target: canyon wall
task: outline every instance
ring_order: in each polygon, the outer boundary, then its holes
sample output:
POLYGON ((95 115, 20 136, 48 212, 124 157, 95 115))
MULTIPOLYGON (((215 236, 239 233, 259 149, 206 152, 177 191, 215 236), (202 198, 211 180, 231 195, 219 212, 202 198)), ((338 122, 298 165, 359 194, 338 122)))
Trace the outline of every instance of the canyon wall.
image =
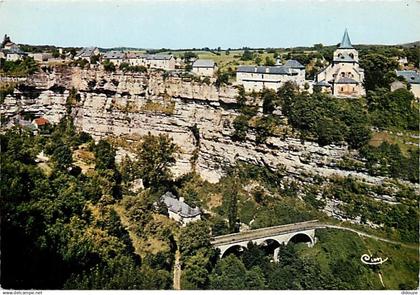
POLYGON ((176 164, 173 169, 175 177, 194 170, 209 182, 217 182, 223 174, 223 167, 230 165, 238 159, 276 169, 281 164, 287 172, 288 176, 298 181, 311 182, 315 175, 328 178, 335 176, 352 176, 371 184, 381 185, 390 179, 379 177, 373 177, 363 172, 341 170, 337 168, 337 163, 345 156, 353 157, 357 155, 345 146, 320 146, 315 142, 302 141, 291 134, 268 138, 265 144, 256 144, 252 130, 245 141, 239 142, 231 140, 234 118, 238 115, 236 101, 237 90, 233 86, 217 88, 213 85, 184 80, 180 77, 163 75, 159 72, 150 72, 146 74, 109 73, 99 70, 83 70, 79 68, 63 67, 48 72, 42 71, 28 78, 14 94, 7 97, 1 107, 1 113, 10 119, 23 111, 43 116, 55 124, 66 114, 67 98, 73 87, 81 97, 72 105, 72 114, 75 119, 75 125, 82 130, 89 133, 96 139, 114 135, 118 136, 123 135, 127 136, 164 133, 169 134, 180 148, 176 164), (195 138, 193 130, 195 125, 199 131, 199 138, 195 138))

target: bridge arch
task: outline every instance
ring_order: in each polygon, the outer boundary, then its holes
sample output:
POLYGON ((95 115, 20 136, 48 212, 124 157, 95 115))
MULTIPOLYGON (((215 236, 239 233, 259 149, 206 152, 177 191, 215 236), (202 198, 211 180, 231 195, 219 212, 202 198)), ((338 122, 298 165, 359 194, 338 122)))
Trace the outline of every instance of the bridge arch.
POLYGON ((232 245, 225 249, 226 250, 221 251, 220 256, 222 258, 224 258, 231 254, 235 254, 235 255, 240 253, 246 250, 246 246, 245 246, 238 244, 234 244, 236 245, 232 245))
POLYGON ((315 243, 314 239, 310 234, 303 232, 298 232, 294 234, 287 240, 286 244, 288 244, 291 242, 295 244, 300 243, 309 243, 309 246, 313 246, 315 243))

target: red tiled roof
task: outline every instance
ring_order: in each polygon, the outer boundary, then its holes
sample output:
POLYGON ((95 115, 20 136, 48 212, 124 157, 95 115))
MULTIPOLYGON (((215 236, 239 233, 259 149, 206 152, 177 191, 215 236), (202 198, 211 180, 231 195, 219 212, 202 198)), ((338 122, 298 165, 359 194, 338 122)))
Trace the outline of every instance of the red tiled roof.
POLYGON ((49 124, 49 121, 46 119, 42 117, 35 119, 35 124, 39 126, 41 126, 49 124))

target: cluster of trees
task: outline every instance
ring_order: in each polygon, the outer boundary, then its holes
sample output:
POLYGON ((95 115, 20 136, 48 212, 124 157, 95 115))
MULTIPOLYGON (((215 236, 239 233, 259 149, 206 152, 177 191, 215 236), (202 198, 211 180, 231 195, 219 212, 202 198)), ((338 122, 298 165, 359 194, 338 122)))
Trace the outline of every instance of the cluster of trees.
MULTIPOLYGON (((302 138, 306 139, 314 139, 321 145, 325 145, 336 143, 347 142, 351 148, 359 148, 367 143, 370 138, 370 132, 367 113, 361 101, 346 101, 335 98, 322 93, 318 93, 310 94, 306 92, 299 92, 292 83, 287 83, 276 92, 268 89, 262 91, 261 98, 263 101, 263 112, 265 115, 257 121, 255 128, 257 142, 262 143, 271 134, 273 129, 279 121, 278 116, 273 114, 274 110, 281 109, 283 114, 287 117, 289 122, 292 127, 300 131, 302 138)), ((249 120, 256 115, 256 108, 244 104, 245 98, 240 94, 238 101, 241 113, 233 122, 234 131, 233 138, 237 140, 241 140, 245 139, 249 127, 249 120)))
POLYGON ((404 179, 415 183, 419 183, 419 167, 418 163, 419 155, 419 149, 415 148, 408 150, 408 156, 404 156, 397 144, 390 144, 384 141, 379 147, 365 146, 360 151, 361 155, 367 160, 366 167, 371 175, 385 176, 404 179))
POLYGON ((132 72, 145 73, 147 72, 147 68, 143 66, 130 66, 130 64, 125 62, 120 64, 119 69, 125 72, 132 72))
MULTIPOLYGON (((403 204, 389 204, 372 200, 371 196, 373 189, 366 185, 352 178, 339 178, 330 184, 323 193, 328 198, 337 199, 345 203, 340 207, 347 216, 351 218, 360 217, 362 223, 371 222, 378 224, 383 224, 386 232, 393 238, 397 238, 405 242, 417 242, 419 238, 418 227, 418 221, 419 215, 418 210, 411 205, 403 204), (397 236, 393 235, 397 232, 397 236)), ((415 193, 410 191, 411 196, 415 198, 415 193)))
MULTIPOLYGON (((71 118, 65 118, 53 130, 50 136, 35 135, 22 129, 10 130, 1 135, 1 151, 2 181, 0 186, 1 192, 1 233, 2 271, 1 284, 6 288, 26 289, 30 288, 45 289, 167 289, 172 287, 172 278, 170 273, 171 263, 161 262, 161 257, 149 256, 143 260, 134 253, 131 240, 112 204, 121 198, 121 176, 115 164, 115 150, 107 141, 99 141, 96 145, 88 134, 76 132, 71 118), (73 150, 85 142, 95 156, 95 170, 86 175, 81 173, 73 161, 73 150), (42 149, 51 159, 46 170, 37 165, 35 157, 42 149)), ((157 167, 156 175, 162 171, 157 167)), ((139 214, 147 214, 140 209, 139 214)))
POLYGON ((381 129, 412 130, 418 130, 419 122, 419 112, 418 105, 415 104, 415 97, 408 89, 398 89, 392 92, 389 91, 384 88, 376 88, 376 90, 369 91, 367 95, 367 100, 370 120, 372 125, 381 129))
POLYGON ((21 60, 11 61, 7 61, 3 59, 0 59, 0 73, 2 73, 8 76, 27 76, 33 74, 39 70, 39 68, 37 64, 33 58, 31 57, 26 57, 21 60))

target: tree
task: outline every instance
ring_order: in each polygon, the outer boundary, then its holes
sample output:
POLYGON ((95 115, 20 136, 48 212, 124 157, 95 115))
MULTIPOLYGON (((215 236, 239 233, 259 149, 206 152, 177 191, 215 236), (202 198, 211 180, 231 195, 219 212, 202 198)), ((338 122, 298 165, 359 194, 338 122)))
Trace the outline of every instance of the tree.
POLYGON ((145 186, 157 188, 162 185, 163 185, 171 179, 172 175, 169 168, 176 162, 174 155, 178 149, 169 136, 165 134, 160 134, 157 136, 151 135, 149 131, 148 135, 144 136, 137 152, 139 172, 145 186))
POLYGON ((217 75, 217 78, 215 83, 216 87, 220 87, 220 86, 229 84, 229 74, 226 72, 222 72, 218 71, 216 75, 217 75))
POLYGON ((249 128, 248 123, 248 117, 244 115, 240 115, 236 117, 233 122, 234 131, 232 135, 232 139, 241 141, 245 139, 246 137, 247 132, 249 128))
POLYGON ((383 87, 389 89, 390 84, 395 76, 394 70, 398 69, 398 63, 393 59, 377 53, 371 53, 362 57, 360 61, 360 65, 365 71, 365 78, 364 85, 367 91, 372 90, 383 87))
POLYGON ((116 153, 110 143, 106 141, 101 139, 94 147, 93 152, 94 150, 95 158, 95 169, 98 170, 114 169, 115 167, 115 157, 116 153))
POLYGON ((248 49, 245 49, 242 55, 241 60, 245 61, 252 60, 253 60, 254 56, 254 53, 248 49))
POLYGON ((65 168, 69 167, 72 163, 73 162, 72 153, 71 149, 66 145, 64 144, 59 146, 54 150, 53 155, 54 160, 55 158, 56 163, 59 168, 65 168))
POLYGON ((108 60, 105 60, 103 63, 104 69, 105 71, 110 72, 114 72, 116 69, 114 64, 108 60))
POLYGON ((97 64, 99 62, 100 56, 98 55, 92 55, 92 57, 90 59, 90 63, 93 64, 97 64))
POLYGON ((274 66, 275 64, 275 63, 274 59, 268 56, 266 56, 265 61, 265 66, 274 66))
POLYGON ((262 91, 263 109, 263 113, 267 114, 271 114, 275 109, 277 105, 277 96, 275 91, 271 89, 265 89, 262 91))
POLYGON ((246 269, 244 265, 240 259, 233 255, 229 255, 229 256, 223 259, 218 261, 209 278, 210 282, 210 289, 229 290, 235 290, 246 289, 246 277, 247 273, 246 269))
POLYGON ((183 56, 184 60, 189 61, 194 58, 198 58, 197 54, 193 52, 189 51, 186 51, 183 56))
POLYGON ((180 251, 183 256, 192 256, 196 255, 199 250, 203 248, 210 251, 211 247, 210 240, 210 229, 208 225, 205 221, 198 221, 196 222, 188 223, 186 227, 182 228, 179 240, 179 247, 180 251))

